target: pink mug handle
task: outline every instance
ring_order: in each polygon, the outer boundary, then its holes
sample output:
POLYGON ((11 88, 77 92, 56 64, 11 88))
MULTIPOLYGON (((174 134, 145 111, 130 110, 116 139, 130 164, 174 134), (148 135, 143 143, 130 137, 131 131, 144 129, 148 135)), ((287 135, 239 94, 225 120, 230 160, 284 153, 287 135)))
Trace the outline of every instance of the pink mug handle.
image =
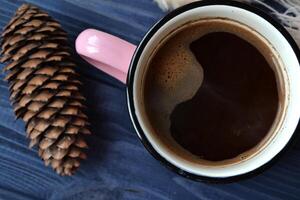
POLYGON ((108 34, 104 32, 93 29, 86 29, 78 35, 75 44, 77 53, 84 59, 89 63, 99 69, 112 76, 124 83, 126 82, 127 75, 130 63, 134 53, 136 46, 130 43, 115 36, 108 34))

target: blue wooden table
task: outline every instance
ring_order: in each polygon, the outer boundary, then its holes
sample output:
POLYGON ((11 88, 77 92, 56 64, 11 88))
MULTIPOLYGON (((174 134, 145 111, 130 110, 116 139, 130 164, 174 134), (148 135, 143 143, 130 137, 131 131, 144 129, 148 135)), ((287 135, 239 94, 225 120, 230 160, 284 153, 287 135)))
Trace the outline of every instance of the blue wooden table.
MULTIPOLYGON (((275 165, 266 172, 254 178, 236 183, 224 185, 214 185, 194 182, 181 177, 166 169, 150 156, 138 139, 131 124, 126 105, 125 87, 117 81, 92 67, 83 61, 77 55, 79 70, 83 77, 84 86, 83 91, 87 97, 88 111, 91 119, 93 135, 88 140, 90 146, 87 160, 83 161, 80 169, 73 177, 61 177, 55 174, 50 168, 46 168, 43 163, 38 157, 36 149, 27 149, 28 142, 25 138, 24 126, 23 122, 14 120, 13 111, 8 99, 8 88, 1 74, 0 87, 0 198, 5 200, 50 199, 54 200, 63 199, 106 200, 125 199, 132 200, 137 199, 162 200, 227 199, 231 200, 248 199, 276 200, 281 199, 287 200, 300 199, 300 141, 275 165)), ((76 35, 86 28, 94 28, 102 30, 120 37, 135 44, 139 42, 150 27, 165 14, 150 0, 26 0, 0 0, 0 27, 4 26, 17 8, 24 2, 29 2, 37 5, 48 12, 60 22, 68 33, 73 46, 76 35)))

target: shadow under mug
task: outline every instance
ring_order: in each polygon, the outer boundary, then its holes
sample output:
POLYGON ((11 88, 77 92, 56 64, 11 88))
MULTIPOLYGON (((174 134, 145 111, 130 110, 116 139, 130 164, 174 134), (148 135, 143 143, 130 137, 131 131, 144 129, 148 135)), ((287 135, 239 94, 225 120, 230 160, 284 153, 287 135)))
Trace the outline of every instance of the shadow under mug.
POLYGON ((127 93, 128 107, 132 122, 141 141, 151 154, 158 160, 179 174, 192 179, 218 182, 237 180, 257 174, 273 163, 284 151, 294 139, 294 133, 298 123, 300 115, 300 92, 296 91, 300 88, 300 69, 299 65, 300 55, 299 49, 295 42, 286 30, 278 23, 268 15, 261 11, 248 5, 232 1, 209 0, 192 3, 175 10, 168 14, 151 28, 141 42, 138 47, 116 37, 103 32, 91 29, 87 29, 80 34, 76 41, 76 50, 87 62, 116 78, 127 85, 127 93), (216 167, 203 166, 195 163, 192 163, 177 155, 169 151, 150 132, 149 124, 145 122, 144 115, 145 109, 141 102, 141 90, 145 76, 148 60, 152 51, 166 35, 187 22, 201 19, 204 18, 225 18, 234 20, 246 25, 254 30, 268 40, 279 56, 283 65, 286 76, 285 85, 287 85, 287 101, 284 119, 281 124, 271 142, 268 143, 264 149, 254 156, 242 162, 228 166, 216 167))

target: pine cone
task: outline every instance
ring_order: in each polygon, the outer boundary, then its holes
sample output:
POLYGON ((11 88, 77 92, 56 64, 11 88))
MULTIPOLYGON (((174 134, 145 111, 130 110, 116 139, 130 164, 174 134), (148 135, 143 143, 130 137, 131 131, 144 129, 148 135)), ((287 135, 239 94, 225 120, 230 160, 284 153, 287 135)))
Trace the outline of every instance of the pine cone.
POLYGON ((75 65, 71 58, 70 48, 68 46, 66 32, 62 29, 60 24, 52 18, 45 12, 32 5, 24 4, 17 10, 15 15, 4 29, 1 43, 2 49, 0 62, 8 62, 9 64, 5 66, 4 71, 8 71, 6 78, 9 84, 10 98, 17 118, 22 118, 26 124, 27 137, 30 138, 30 146, 39 145, 39 155, 44 161, 46 165, 50 164, 57 173, 63 175, 71 175, 80 166, 79 159, 86 159, 86 154, 82 150, 88 147, 82 136, 91 133, 87 127, 89 125, 87 117, 82 111, 85 107, 83 103, 85 99, 79 92, 79 88, 81 83, 78 79, 78 75, 75 71, 75 65))

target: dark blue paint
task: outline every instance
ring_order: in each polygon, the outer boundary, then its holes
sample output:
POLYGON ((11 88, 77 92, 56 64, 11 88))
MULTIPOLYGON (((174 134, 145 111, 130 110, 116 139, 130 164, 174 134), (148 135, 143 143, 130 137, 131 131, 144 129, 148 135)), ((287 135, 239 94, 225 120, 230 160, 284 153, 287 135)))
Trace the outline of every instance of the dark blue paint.
MULTIPOLYGON (((126 102, 125 87, 117 81, 92 67, 83 61, 75 55, 84 84, 83 91, 87 97, 88 111, 92 124, 93 135, 89 139, 89 158, 83 162, 79 171, 73 177, 61 177, 55 174, 50 168, 46 168, 38 157, 36 149, 28 149, 23 122, 14 120, 13 112, 8 100, 8 90, 7 85, 4 81, 0 80, 0 198, 5 200, 58 199, 98 199, 110 200, 123 199, 134 200, 147 199, 151 200, 214 199, 226 199, 235 200, 246 199, 279 200, 300 199, 300 142, 296 143, 293 149, 283 156, 281 160, 273 167, 261 175, 251 179, 237 183, 224 185, 216 185, 194 182, 183 178, 168 170, 151 157, 142 145, 135 134, 128 115, 126 102)), ((149 28, 160 18, 165 14, 150 0, 90 0, 86 1, 72 0, 27 0, 46 10, 54 17, 61 22, 70 37, 70 43, 73 44, 76 35, 85 29, 91 27, 106 31, 136 44, 140 41, 149 28)), ((16 8, 26 1, 20 0, 0 0, 0 26, 6 24, 16 8)), ((1 80, 4 75, 0 75, 1 80)))

